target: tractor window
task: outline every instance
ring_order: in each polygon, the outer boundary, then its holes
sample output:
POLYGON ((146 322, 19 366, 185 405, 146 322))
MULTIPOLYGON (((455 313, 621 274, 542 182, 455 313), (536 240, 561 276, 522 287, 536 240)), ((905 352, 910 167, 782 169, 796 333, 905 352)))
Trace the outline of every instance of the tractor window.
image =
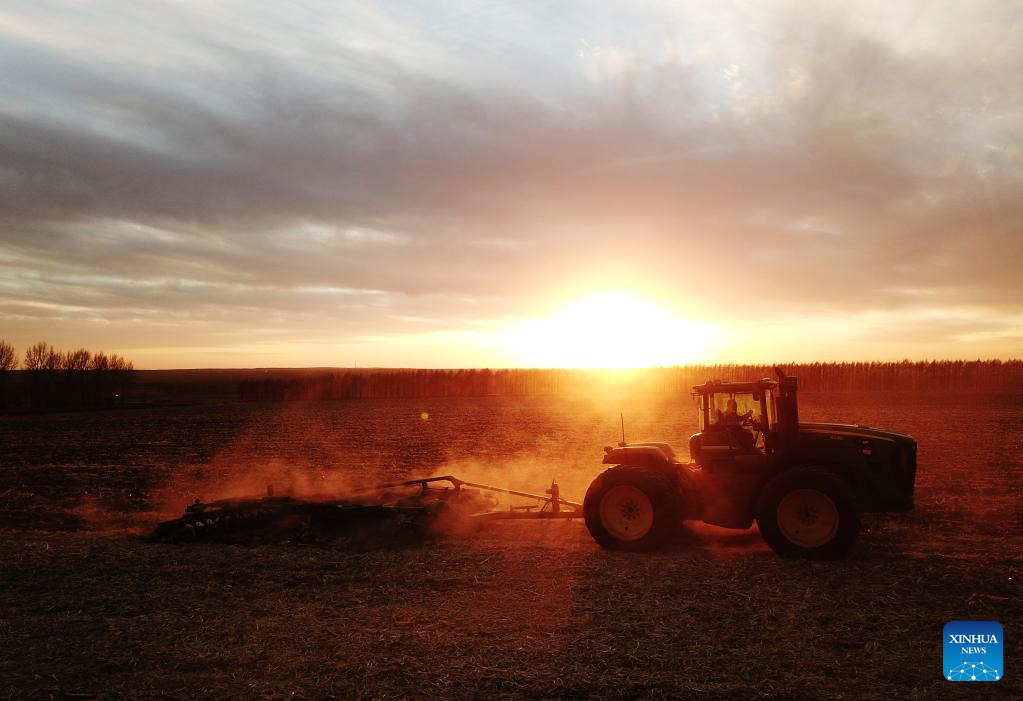
POLYGON ((717 393, 708 396, 709 408, 709 422, 713 424, 721 422, 733 422, 738 423, 749 413, 752 418, 760 420, 761 407, 760 402, 754 400, 751 393, 717 393), (734 406, 730 403, 734 401, 734 406))

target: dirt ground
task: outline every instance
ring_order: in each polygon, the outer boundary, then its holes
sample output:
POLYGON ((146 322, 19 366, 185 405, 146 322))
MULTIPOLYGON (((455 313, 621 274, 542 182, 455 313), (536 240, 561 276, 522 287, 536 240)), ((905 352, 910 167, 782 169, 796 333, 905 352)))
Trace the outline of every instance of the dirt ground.
MULTIPOLYGON (((479 531, 415 544, 335 543, 188 547, 144 543, 138 536, 160 518, 176 514, 190 495, 217 496, 272 480, 299 490, 372 478, 439 471, 541 491, 553 471, 571 497, 599 470, 600 445, 616 440, 618 408, 579 400, 437 400, 168 408, 0 419, 0 527, 0 694, 12 698, 409 698, 1020 698, 1022 617, 1019 580, 1023 573, 1023 409, 1016 398, 848 396, 804 398, 803 419, 848 421, 884 426, 914 435, 921 444, 916 510, 904 515, 867 515, 860 542, 847 562, 823 563, 779 560, 756 534, 693 526, 684 541, 664 552, 641 555, 602 551, 579 523, 503 522, 479 531), (942 628, 949 620, 997 620, 1005 629, 1005 678, 978 686, 946 682, 941 675, 942 628)), ((681 447, 694 413, 688 401, 624 407, 630 438, 665 436, 681 447)))

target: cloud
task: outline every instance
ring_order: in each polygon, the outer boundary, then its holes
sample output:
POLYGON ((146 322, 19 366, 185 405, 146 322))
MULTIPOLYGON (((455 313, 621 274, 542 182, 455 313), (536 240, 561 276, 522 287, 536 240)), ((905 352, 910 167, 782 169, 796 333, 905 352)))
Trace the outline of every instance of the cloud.
POLYGON ((297 8, 249 4, 160 3, 138 7, 16 2, 0 16, 0 82, 10 96, 0 110, 0 318, 27 335, 37 321, 71 316, 119 324, 168 322, 197 344, 213 322, 239 330, 269 327, 315 339, 324 322, 344 338, 407 333, 423 325, 454 331, 533 314, 554 294, 602 281, 651 287, 695 316, 742 321, 764 315, 820 315, 970 307, 992 333, 1023 308, 1014 264, 1023 259, 1023 152, 1014 138, 1022 126, 1020 9, 998 2, 931 10, 925 5, 772 4, 630 3, 614 6, 520 4, 499 11, 423 3, 390 8, 328 3, 297 8))

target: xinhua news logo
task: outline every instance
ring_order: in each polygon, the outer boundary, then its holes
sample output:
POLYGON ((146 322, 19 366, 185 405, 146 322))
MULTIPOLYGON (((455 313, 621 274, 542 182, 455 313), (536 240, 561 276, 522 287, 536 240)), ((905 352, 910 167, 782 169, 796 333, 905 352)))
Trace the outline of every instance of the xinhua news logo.
POLYGON ((943 633, 943 676, 949 681, 998 681, 1003 675, 1003 627, 996 621, 952 621, 945 625, 943 633))

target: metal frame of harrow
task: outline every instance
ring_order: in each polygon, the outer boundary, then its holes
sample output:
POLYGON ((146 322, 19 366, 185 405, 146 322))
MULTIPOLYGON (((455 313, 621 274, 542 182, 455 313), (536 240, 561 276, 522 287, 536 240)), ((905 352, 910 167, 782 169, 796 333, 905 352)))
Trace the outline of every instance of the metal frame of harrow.
POLYGON ((560 498, 560 488, 555 481, 546 491, 547 496, 465 481, 450 475, 445 475, 426 478, 379 484, 356 489, 356 493, 360 492, 381 491, 400 487, 420 485, 420 496, 425 496, 430 489, 429 484, 440 482, 447 482, 451 484, 456 495, 464 487, 532 499, 542 503, 538 511, 533 511, 537 506, 514 506, 506 511, 486 512, 469 517, 479 520, 528 519, 561 519, 581 518, 583 515, 581 503, 560 498))

